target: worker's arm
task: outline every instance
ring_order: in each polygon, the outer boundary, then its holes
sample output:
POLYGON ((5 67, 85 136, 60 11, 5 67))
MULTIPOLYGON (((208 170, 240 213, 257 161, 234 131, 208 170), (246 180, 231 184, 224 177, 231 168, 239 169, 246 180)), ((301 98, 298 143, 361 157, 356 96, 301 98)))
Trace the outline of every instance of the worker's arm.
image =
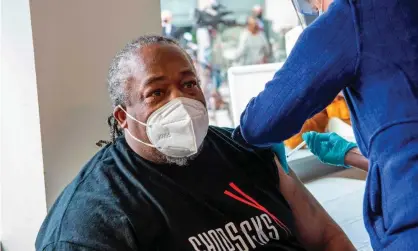
POLYGON ((249 102, 245 110, 241 116, 240 127, 235 130, 234 137, 237 141, 243 141, 258 146, 269 146, 273 143, 282 141, 299 132, 304 122, 310 117, 324 109, 337 95, 343 89, 353 82, 358 61, 358 54, 357 35, 353 18, 353 11, 350 6, 351 1, 343 0, 336 0, 325 14, 320 17, 302 33, 285 64, 266 85, 264 90, 249 102))
POLYGON ((369 168, 369 163, 368 159, 361 154, 358 148, 354 148, 352 149, 346 153, 344 160, 345 165, 348 166, 355 167, 367 172, 368 172, 369 168))
POLYGON ((281 192, 291 207, 294 218, 297 231, 297 237, 307 250, 322 250, 327 251, 342 250, 347 251, 356 249, 342 230, 333 220, 319 203, 291 170, 289 176, 284 172, 277 158, 274 159, 278 168, 280 179, 280 188, 281 192))

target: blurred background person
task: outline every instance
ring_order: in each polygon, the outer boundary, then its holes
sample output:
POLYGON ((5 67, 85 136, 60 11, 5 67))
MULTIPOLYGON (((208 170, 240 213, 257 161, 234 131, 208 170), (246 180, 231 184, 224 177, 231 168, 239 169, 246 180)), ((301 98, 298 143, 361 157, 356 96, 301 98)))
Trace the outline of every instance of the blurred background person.
POLYGON ((178 39, 178 30, 176 26, 172 24, 172 14, 170 11, 166 10, 165 10, 161 12, 162 26, 162 32, 163 36, 171 38, 178 39))
POLYGON ((253 16, 257 19, 257 23, 262 31, 263 29, 264 31, 265 21, 263 18, 263 11, 260 5, 255 5, 252 10, 253 16))
POLYGON ((210 0, 199 1, 187 0, 176 1, 168 0, 161 0, 163 35, 169 37, 175 37, 191 56, 194 61, 201 80, 201 85, 205 95, 212 124, 233 127, 232 113, 229 105, 230 101, 230 92, 227 74, 229 67, 241 65, 243 63, 235 61, 241 35, 247 28, 246 20, 249 15, 253 16, 257 21, 260 33, 264 35, 268 46, 269 54, 264 60, 256 62, 256 64, 263 63, 283 62, 287 58, 285 33, 299 22, 291 1, 264 1, 256 0, 244 1, 224 0, 220 1, 210 0))
POLYGON ((247 17, 247 25, 245 30, 241 34, 236 55, 236 62, 240 65, 250 65, 267 63, 270 52, 268 42, 264 34, 260 29, 256 18, 252 16, 247 17))
POLYGON ((252 9, 252 14, 254 18, 255 16, 258 25, 260 29, 264 34, 266 38, 267 42, 269 46, 269 54, 270 52, 269 58, 269 62, 271 61, 272 51, 272 46, 270 41, 271 35, 270 33, 272 24, 271 21, 267 20, 263 15, 263 10, 261 6, 259 5, 255 5, 252 9))

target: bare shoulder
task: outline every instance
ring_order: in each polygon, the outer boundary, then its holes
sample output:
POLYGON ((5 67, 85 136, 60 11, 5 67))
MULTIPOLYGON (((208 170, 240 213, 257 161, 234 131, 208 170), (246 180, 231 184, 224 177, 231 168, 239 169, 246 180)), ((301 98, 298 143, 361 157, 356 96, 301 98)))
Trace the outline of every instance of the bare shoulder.
POLYGON ((297 235, 302 244, 310 248, 321 250, 356 250, 340 227, 335 222, 328 214, 320 204, 308 190, 291 169, 288 175, 283 170, 277 158, 274 158, 279 171, 280 183, 280 188, 281 192, 291 208, 294 217, 297 230, 297 235))

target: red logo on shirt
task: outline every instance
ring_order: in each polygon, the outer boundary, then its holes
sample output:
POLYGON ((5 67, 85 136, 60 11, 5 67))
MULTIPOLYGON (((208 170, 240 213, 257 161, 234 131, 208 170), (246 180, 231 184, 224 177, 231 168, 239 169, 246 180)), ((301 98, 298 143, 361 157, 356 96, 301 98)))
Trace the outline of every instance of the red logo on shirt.
POLYGON ((279 220, 276 216, 269 212, 266 208, 261 205, 251 197, 245 193, 232 182, 228 184, 232 189, 240 195, 243 197, 238 196, 227 190, 224 191, 224 194, 230 197, 247 205, 257 209, 263 212, 273 219, 273 221, 285 231, 288 236, 290 236, 291 232, 287 226, 279 220))

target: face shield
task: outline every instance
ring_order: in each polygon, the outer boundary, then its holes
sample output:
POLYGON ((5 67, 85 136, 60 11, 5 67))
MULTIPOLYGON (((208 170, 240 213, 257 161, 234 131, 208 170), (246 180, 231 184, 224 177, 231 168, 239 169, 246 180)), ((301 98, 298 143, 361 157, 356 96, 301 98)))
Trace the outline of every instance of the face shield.
POLYGON ((291 0, 300 22, 301 23, 303 28, 304 28, 313 22, 322 12, 322 4, 323 0, 291 0))

